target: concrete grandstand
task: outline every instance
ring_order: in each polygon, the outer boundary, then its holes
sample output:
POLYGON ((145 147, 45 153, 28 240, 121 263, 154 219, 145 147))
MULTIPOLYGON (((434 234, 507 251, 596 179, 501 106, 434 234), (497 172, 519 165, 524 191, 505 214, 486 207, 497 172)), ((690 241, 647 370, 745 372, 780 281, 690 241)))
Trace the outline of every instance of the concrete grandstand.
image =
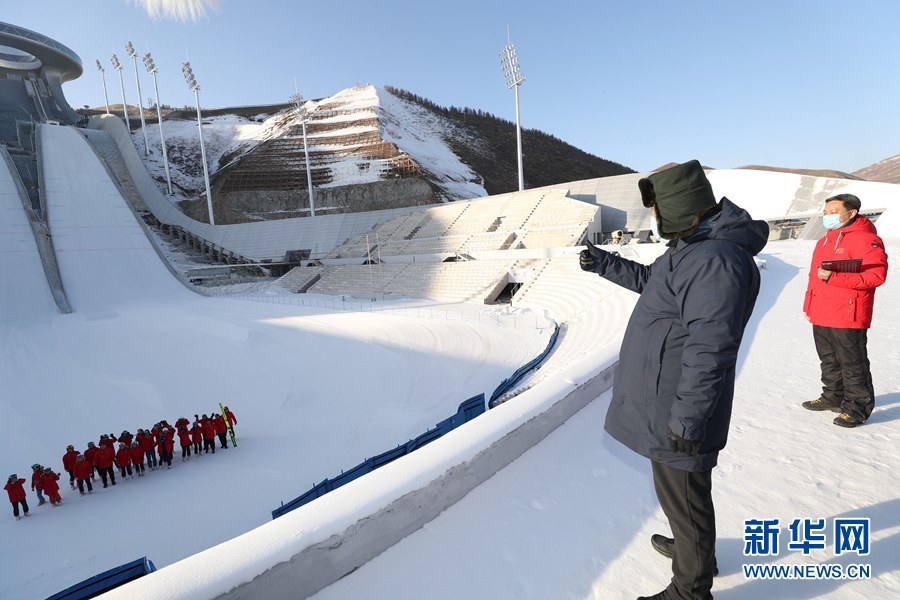
MULTIPOLYGON (((258 264, 271 275, 271 283, 298 293, 291 300, 313 294, 360 298, 377 310, 380 301, 408 297, 482 305, 500 300, 503 308, 525 308, 549 315, 564 331, 543 368, 503 399, 507 401, 546 381, 553 393, 520 409, 498 410, 475 427, 466 447, 449 457, 436 442, 418 461, 414 475, 395 464, 381 491, 331 513, 314 504, 264 528, 284 528, 283 544, 269 556, 242 564, 238 538, 209 550, 234 567, 226 573, 206 572, 208 563, 191 556, 118 592, 124 597, 153 597, 152 587, 158 579, 185 577, 184 597, 218 597, 240 587, 249 594, 278 596, 288 589, 303 597, 332 583, 431 518, 535 444, 612 384, 610 369, 592 373, 571 390, 558 375, 598 354, 614 353, 625 322, 604 317, 626 313, 634 298, 604 280, 580 271, 575 256, 585 235, 604 243, 618 231, 637 234, 648 229, 647 212, 640 203, 635 175, 596 179, 448 204, 217 226, 188 218, 167 200, 147 172, 123 122, 114 116, 96 117, 82 124, 63 98, 61 83, 81 74, 80 60, 70 50, 36 33, 0 23, 0 43, 11 48, 0 56, 0 139, 0 202, 0 241, 2 318, 9 329, 27 322, 49 322, 65 312, 92 323, 143 310, 150 305, 167 307, 153 316, 210 321, 210 340, 182 338, 200 354, 213 354, 248 335, 206 287, 195 285, 167 260, 166 240, 181 240, 220 264, 258 264), (318 525, 296 534, 304 520, 318 525)), ((758 174, 727 171, 710 173, 715 190, 773 224, 773 237, 814 237, 819 225, 812 217, 826 196, 849 190, 865 198, 867 214, 878 216, 895 194, 894 186, 776 173, 758 174), (746 196, 745 176, 766 181, 771 192, 766 198, 746 196)), ((648 263, 662 250, 659 244, 618 243, 618 252, 648 263)), ((136 368, 128 385, 138 388, 168 384, 166 373, 141 373, 136 368)), ((274 378, 291 368, 289 357, 272 369, 274 378)), ((73 572, 88 575, 100 569, 88 561, 73 572)), ((180 388, 200 393, 206 390, 179 380, 180 388)), ((475 344, 481 338, 460 336, 460 345, 475 344)), ((260 308, 259 321, 276 317, 260 308)), ((383 328, 404 328, 403 322, 392 321, 383 328)), ((489 338, 503 352, 502 340, 489 338)), ((415 429, 395 432, 400 438, 415 429)))

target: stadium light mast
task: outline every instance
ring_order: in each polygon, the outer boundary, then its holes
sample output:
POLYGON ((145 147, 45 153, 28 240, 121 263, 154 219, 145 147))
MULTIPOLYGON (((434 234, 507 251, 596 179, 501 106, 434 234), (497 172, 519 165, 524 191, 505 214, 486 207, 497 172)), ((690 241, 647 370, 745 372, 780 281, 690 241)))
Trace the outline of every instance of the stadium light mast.
POLYGON ((307 124, 309 120, 309 114, 306 108, 303 96, 296 92, 290 96, 290 100, 294 105, 296 113, 301 123, 302 128, 307 178, 310 209, 310 216, 314 218, 315 212, 314 195, 311 174, 308 148, 307 133, 307 124))
POLYGON ((172 186, 168 162, 166 145, 163 132, 163 128, 161 108, 161 103, 159 97, 157 78, 158 70, 149 51, 143 56, 143 62, 148 72, 153 78, 157 112, 158 116, 158 124, 161 142, 163 159, 168 191, 169 196, 173 195, 172 186))
POLYGON ((140 117, 142 131, 145 147, 145 156, 150 155, 148 139, 146 132, 146 124, 143 111, 142 102, 142 94, 140 86, 137 62, 137 54, 130 40, 126 45, 126 51, 133 60, 136 85, 138 96, 138 106, 140 117))
POLYGON ((519 87, 524 83, 525 79, 520 70, 515 48, 513 44, 509 42, 500 53, 501 65, 506 82, 507 87, 515 90, 516 123, 517 139, 518 181, 519 191, 524 191, 524 185, 522 147, 519 107, 519 87))
POLYGON ((130 124, 130 120, 128 115, 123 76, 122 74, 123 68, 115 53, 113 53, 111 59, 112 64, 115 70, 118 71, 123 102, 123 108, 124 116, 129 133, 131 133, 130 124))
POLYGON ((202 131, 202 118, 199 97, 200 87, 195 78, 189 61, 182 64, 182 68, 183 74, 190 90, 195 93, 200 144, 207 198, 209 220, 211 225, 215 225, 213 211, 213 207, 208 170, 202 131))
POLYGON ((102 84, 104 96, 106 107, 106 113, 107 115, 111 114, 110 110, 108 97, 106 84, 105 79, 105 69, 100 62, 99 59, 96 59, 96 65, 101 75, 102 84))

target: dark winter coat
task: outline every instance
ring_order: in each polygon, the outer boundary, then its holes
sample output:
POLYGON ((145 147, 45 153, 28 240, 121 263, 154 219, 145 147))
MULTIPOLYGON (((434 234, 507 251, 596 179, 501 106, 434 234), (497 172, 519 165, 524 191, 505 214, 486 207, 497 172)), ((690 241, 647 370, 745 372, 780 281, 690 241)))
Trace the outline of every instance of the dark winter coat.
POLYGON ((826 327, 850 329, 867 329, 871 326, 875 289, 885 282, 888 265, 884 243, 878 236, 875 227, 867 217, 857 216, 853 222, 843 227, 831 230, 816 244, 809 274, 809 281, 804 303, 804 311, 813 324, 826 327), (836 260, 862 258, 860 273, 833 272, 826 282, 818 277, 818 269, 824 260, 836 260))
POLYGON ((26 499, 26 493, 23 486, 26 480, 22 478, 18 478, 16 481, 8 482, 7 483, 4 488, 7 492, 11 503, 19 502, 26 499))
POLYGON ((759 291, 760 274, 753 258, 766 244, 769 229, 764 221, 753 221, 747 212, 723 198, 721 212, 705 219, 696 233, 688 238, 673 240, 664 254, 649 267, 602 251, 596 251, 594 271, 611 281, 640 294, 624 334, 610 407, 604 428, 614 438, 644 457, 686 471, 706 471, 716 465, 718 451, 725 447, 732 408, 737 353, 759 291), (701 442, 697 456, 674 452, 666 435, 669 428, 680 437, 701 442))

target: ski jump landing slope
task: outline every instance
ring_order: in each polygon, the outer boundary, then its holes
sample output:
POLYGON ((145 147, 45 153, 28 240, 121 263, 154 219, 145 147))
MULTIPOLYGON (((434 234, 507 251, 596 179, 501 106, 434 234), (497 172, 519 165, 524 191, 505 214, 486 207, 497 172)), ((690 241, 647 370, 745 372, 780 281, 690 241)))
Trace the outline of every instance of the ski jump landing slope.
POLYGON ((64 287, 68 295, 73 311, 92 312, 114 310, 118 307, 156 301, 186 300, 198 297, 175 279, 162 262, 135 216, 125 203, 101 162, 74 129, 43 124, 39 129, 49 225, 53 237, 64 287))
POLYGON ((58 312, 47 282, 33 232, 21 200, 10 162, 0 155, 0 283, 0 329, 15 323, 50 316, 58 312))

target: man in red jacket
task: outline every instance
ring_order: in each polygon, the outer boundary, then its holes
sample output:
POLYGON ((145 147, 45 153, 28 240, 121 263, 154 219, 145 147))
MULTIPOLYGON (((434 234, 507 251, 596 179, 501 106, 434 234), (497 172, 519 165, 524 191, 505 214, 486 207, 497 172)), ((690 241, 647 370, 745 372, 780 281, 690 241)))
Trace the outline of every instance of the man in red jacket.
POLYGON ((92 471, 91 476, 91 480, 96 480, 95 475, 99 470, 96 465, 96 455, 99 449, 93 442, 88 442, 86 450, 84 451, 84 455, 87 462, 91 465, 92 471))
POLYGON ((94 465, 99 473, 103 484, 104 489, 108 486, 107 479, 110 479, 111 485, 116 486, 115 476, 113 467, 115 456, 115 451, 111 443, 99 447, 94 455, 94 465))
POLYGON ((84 486, 87 485, 88 493, 92 493, 93 489, 91 479, 93 472, 92 467, 84 454, 79 454, 76 459, 73 471, 75 475, 80 495, 84 496, 84 486))
POLYGON ((885 282, 888 266, 885 246, 871 221, 858 213, 862 202, 853 194, 840 194, 826 200, 823 223, 828 232, 815 246, 803 310, 812 324, 814 341, 821 364, 822 392, 820 398, 802 403, 804 408, 816 411, 828 410, 840 413, 832 422, 843 427, 855 427, 866 422, 875 406, 874 391, 867 352, 867 330, 871 326, 875 289, 885 282))
POLYGON ((32 490, 36 492, 39 501, 38 506, 43 505, 46 501, 43 496, 42 492, 43 490, 43 486, 41 481, 41 477, 43 473, 43 466, 38 463, 32 465, 33 472, 31 486, 32 490))
POLYGON ((61 505, 61 497, 59 493, 59 487, 58 482, 59 478, 59 474, 53 472, 51 467, 45 467, 41 480, 44 492, 46 492, 52 507, 56 507, 61 505))
POLYGON ((115 464, 119 467, 122 480, 126 480, 131 477, 133 477, 131 467, 132 460, 130 446, 126 446, 126 443, 120 442, 118 450, 115 455, 115 464))
POLYGON ((19 505, 21 504, 25 516, 29 516, 29 509, 27 504, 26 495, 24 488, 25 479, 19 478, 15 473, 9 476, 8 481, 4 488, 7 492, 10 501, 13 506, 13 510, 16 520, 20 519, 19 512, 19 505))
POLYGON ((67 446, 66 451, 62 458, 64 469, 69 475, 69 480, 70 486, 74 491, 75 485, 73 471, 75 460, 79 453, 75 450, 73 445, 71 444, 67 446))

